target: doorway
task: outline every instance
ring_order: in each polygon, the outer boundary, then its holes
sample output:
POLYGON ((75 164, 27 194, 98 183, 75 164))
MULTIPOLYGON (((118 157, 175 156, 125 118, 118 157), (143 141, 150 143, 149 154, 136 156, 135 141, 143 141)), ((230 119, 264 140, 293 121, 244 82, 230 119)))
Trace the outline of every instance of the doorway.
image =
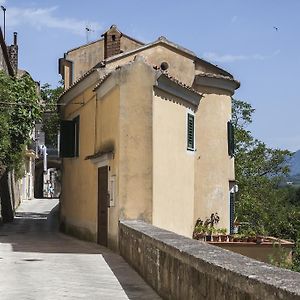
POLYGON ((102 245, 106 247, 107 247, 108 229, 108 168, 109 167, 106 166, 98 168, 98 229, 97 233, 98 237, 97 238, 98 244, 102 245))

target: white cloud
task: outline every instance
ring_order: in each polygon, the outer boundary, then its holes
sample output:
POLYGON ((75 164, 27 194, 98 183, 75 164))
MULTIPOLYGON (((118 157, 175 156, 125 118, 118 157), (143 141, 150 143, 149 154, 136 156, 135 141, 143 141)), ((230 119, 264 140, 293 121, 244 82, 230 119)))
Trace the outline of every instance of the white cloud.
POLYGON ((224 63, 225 62, 232 62, 248 60, 263 60, 271 58, 279 54, 280 52, 280 50, 276 50, 275 52, 270 55, 253 54, 251 55, 242 55, 224 54, 220 54, 213 52, 206 52, 203 54, 203 58, 204 58, 211 61, 224 63))
POLYGON ((6 24, 11 27, 14 27, 18 25, 24 25, 28 24, 40 30, 44 28, 62 29, 79 35, 84 35, 86 26, 89 23, 89 27, 93 29, 93 31, 97 31, 101 29, 101 25, 96 22, 89 22, 72 18, 62 18, 55 16, 55 12, 59 7, 39 8, 28 8, 22 9, 15 7, 10 7, 7 11, 7 19, 10 21, 6 24))
POLYGON ((2 5, 6 3, 6 0, 0 0, 0 5, 2 5))

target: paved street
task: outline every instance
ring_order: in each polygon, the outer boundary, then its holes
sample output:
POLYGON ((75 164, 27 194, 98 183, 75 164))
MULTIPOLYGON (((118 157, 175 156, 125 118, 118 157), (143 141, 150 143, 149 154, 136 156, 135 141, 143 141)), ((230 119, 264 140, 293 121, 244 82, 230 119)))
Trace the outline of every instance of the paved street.
POLYGON ((57 229, 57 200, 43 199, 24 202, 18 210, 16 219, 13 223, 0 226, 0 300, 31 299, 90 299, 111 299, 147 299, 151 300, 160 299, 154 292, 122 258, 108 250, 95 244, 84 242, 59 233, 57 229))

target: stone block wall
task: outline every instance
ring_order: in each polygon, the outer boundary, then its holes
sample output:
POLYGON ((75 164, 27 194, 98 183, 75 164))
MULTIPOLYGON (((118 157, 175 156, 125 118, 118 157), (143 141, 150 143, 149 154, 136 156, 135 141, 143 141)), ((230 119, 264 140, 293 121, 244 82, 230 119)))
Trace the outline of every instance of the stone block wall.
POLYGON ((275 267, 211 245, 184 237, 139 221, 120 221, 119 228, 119 245, 120 253, 158 293, 164 299, 219 299, 266 299, 270 300, 277 299, 293 300, 300 299, 300 274, 275 267))

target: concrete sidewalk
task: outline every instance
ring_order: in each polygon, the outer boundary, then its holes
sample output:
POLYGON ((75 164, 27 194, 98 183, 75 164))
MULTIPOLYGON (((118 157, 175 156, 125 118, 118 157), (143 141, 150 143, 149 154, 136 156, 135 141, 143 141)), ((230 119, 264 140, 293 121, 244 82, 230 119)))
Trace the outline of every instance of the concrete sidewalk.
POLYGON ((129 265, 118 255, 101 246, 81 241, 62 234, 58 232, 57 217, 57 199, 37 199, 23 202, 18 211, 14 222, 2 225, 0 231, 0 300, 27 299, 56 299, 107 299, 111 300, 118 299, 147 299, 151 300, 160 299, 157 295, 129 265))

